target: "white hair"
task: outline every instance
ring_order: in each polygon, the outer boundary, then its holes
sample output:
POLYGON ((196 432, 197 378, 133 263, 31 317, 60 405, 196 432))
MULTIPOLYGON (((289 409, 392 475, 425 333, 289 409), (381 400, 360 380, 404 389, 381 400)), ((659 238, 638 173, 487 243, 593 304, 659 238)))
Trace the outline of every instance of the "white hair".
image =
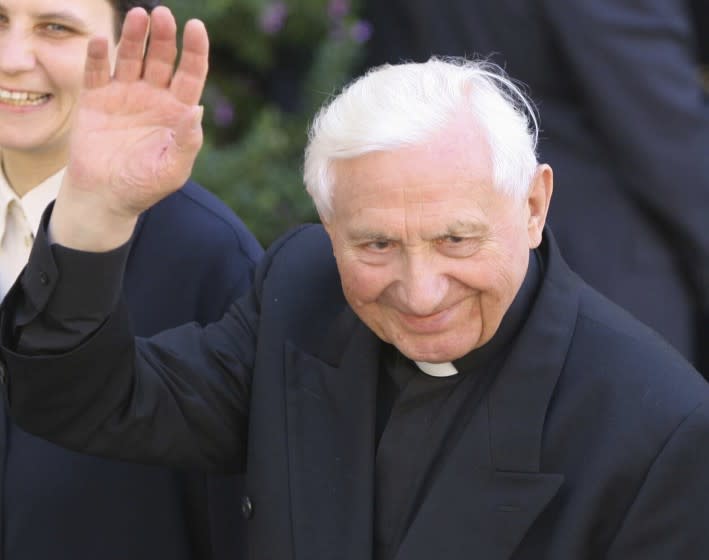
POLYGON ((536 147, 538 136, 538 123, 533 105, 515 83, 497 66, 488 62, 453 58, 448 59, 432 58, 426 62, 381 66, 373 69, 347 86, 318 112, 310 128, 304 163, 304 182, 322 219, 327 222, 332 216, 333 160, 352 158, 376 151, 388 151, 421 144, 448 125, 463 111, 467 111, 479 125, 489 145, 495 188, 509 195, 521 198, 526 194, 537 167, 536 147))

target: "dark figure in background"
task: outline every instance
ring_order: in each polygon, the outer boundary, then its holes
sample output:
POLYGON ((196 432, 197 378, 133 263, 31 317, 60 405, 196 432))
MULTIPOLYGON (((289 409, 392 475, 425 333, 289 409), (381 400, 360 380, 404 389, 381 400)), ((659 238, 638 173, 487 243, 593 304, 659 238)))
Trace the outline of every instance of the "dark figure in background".
MULTIPOLYGON (((235 506, 241 491, 239 480, 98 459, 65 450, 26 433, 10 420, 3 401, 0 412, 0 556, 4 560, 158 560, 240 560, 244 534, 241 517, 235 506)), ((36 232, 42 210, 56 197, 68 159, 69 130, 82 83, 88 40, 94 34, 110 37, 109 52, 115 54, 121 25, 128 9, 136 5, 149 9, 158 3, 153 0, 1 0, 0 5, 0 86, 4 94, 0 100, 0 298, 4 296, 29 256, 31 236, 36 232)), ((258 243, 231 211, 201 187, 191 182, 140 216, 128 262, 123 287, 135 330, 146 336, 191 320, 204 324, 220 317, 232 300, 250 287, 252 271, 262 252, 258 243)))
POLYGON ((698 45, 699 56, 705 91, 709 100, 709 0, 693 0, 692 5, 698 45))
MULTIPOLYGON (((697 40, 688 2, 677 0, 544 0, 536 3, 507 0, 392 0, 385 2, 372 1, 367 9, 376 31, 370 43, 369 64, 428 59, 430 55, 487 55, 528 86, 541 114, 540 158, 554 168, 556 188, 549 219, 563 253, 572 268, 597 289, 661 333, 708 376, 709 338, 709 106, 703 98, 697 65, 697 40)), ((696 1, 696 14, 708 11, 696 1)))

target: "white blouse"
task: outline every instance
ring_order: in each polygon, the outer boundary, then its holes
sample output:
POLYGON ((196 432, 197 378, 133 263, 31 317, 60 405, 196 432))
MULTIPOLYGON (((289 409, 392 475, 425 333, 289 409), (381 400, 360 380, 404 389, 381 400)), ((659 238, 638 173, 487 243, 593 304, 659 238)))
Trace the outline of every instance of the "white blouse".
POLYGON ((0 166, 0 300, 4 297, 11 287, 28 260, 34 238, 38 228, 42 214, 48 204, 56 198, 66 169, 61 170, 28 192, 23 197, 19 197, 11 187, 0 166))

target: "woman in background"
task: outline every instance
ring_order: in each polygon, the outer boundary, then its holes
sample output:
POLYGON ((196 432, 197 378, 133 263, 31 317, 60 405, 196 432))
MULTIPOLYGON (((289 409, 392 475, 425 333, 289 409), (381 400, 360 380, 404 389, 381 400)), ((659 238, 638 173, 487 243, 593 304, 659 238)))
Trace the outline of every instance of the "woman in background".
MULTIPOLYGON (((71 560, 242 559, 243 533, 237 513, 238 480, 209 478, 153 467, 124 464, 69 452, 29 435, 13 424, 1 403, 0 418, 0 558, 7 560, 71 560)), ((80 94, 88 39, 96 34, 109 38, 109 50, 115 55, 120 27, 128 9, 138 6, 150 11, 158 2, 154 0, 0 0, 0 299, 8 292, 27 260, 43 212, 59 191, 67 159, 69 134, 77 100, 80 94)), ((238 218, 201 187, 191 182, 142 216, 135 233, 123 288, 137 333, 145 336, 188 321, 209 322, 218 319, 229 304, 249 287, 253 268, 263 250, 238 218)))

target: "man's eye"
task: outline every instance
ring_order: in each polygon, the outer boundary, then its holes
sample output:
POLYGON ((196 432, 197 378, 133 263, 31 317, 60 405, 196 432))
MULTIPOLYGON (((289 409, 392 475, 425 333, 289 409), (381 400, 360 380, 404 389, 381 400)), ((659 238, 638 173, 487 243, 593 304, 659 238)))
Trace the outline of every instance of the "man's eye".
POLYGON ((438 247, 440 252, 452 257, 466 257, 475 252, 477 245, 475 238, 452 235, 448 235, 438 240, 438 247))
POLYGON ((380 252, 389 249, 392 245, 390 241, 384 240, 378 240, 367 243, 366 246, 368 249, 380 252))
POLYGON ((452 235, 448 235, 443 237, 438 240, 438 244, 441 246, 446 246, 453 247, 462 245, 470 243, 471 239, 467 237, 452 235))

